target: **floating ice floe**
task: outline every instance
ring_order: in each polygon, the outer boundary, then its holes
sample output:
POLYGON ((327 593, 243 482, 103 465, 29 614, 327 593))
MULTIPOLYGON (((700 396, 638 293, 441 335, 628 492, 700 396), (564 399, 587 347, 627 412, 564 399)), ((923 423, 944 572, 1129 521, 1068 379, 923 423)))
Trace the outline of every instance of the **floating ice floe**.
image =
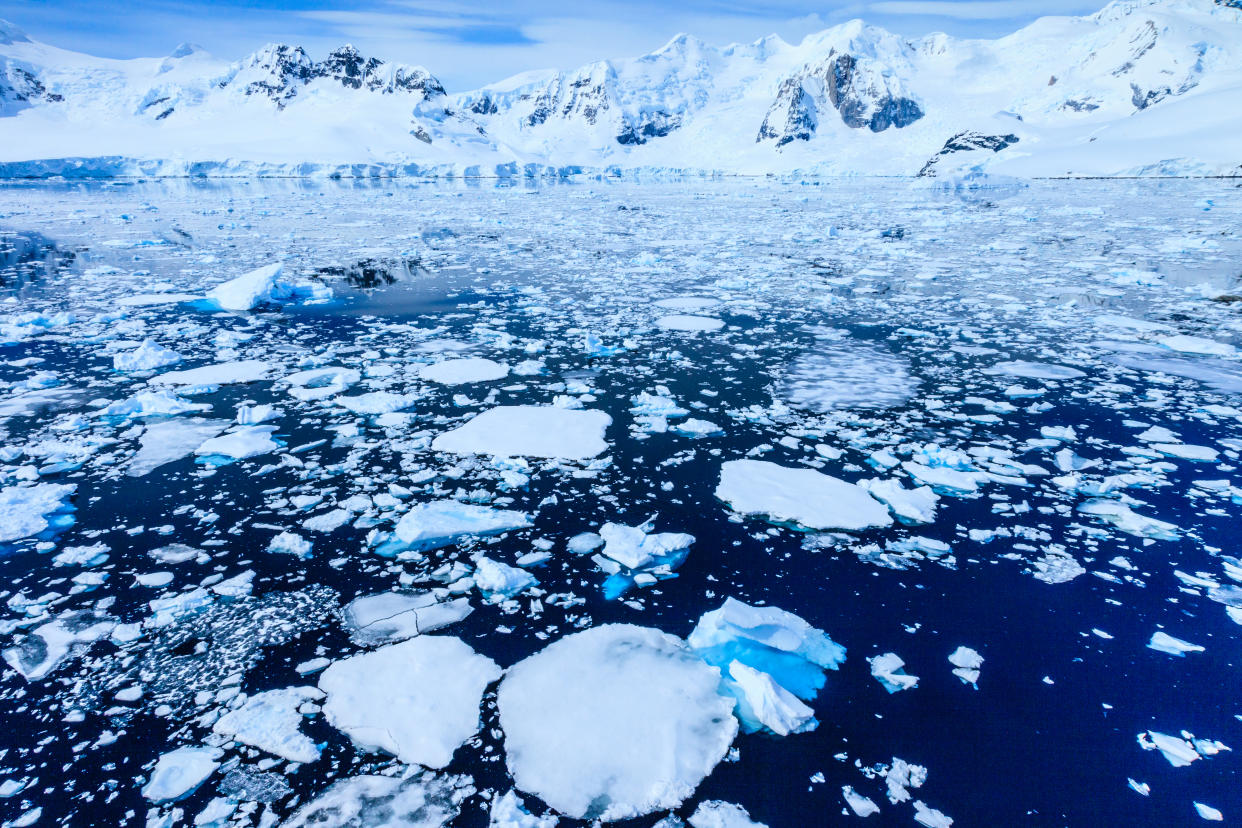
POLYGON ((182 356, 177 352, 162 346, 150 339, 145 339, 136 349, 115 354, 113 358, 114 369, 118 371, 135 372, 153 370, 171 365, 181 361, 182 356))
POLYGON ((1192 734, 1182 731, 1181 736, 1173 736, 1159 732, 1149 730, 1137 735, 1138 744, 1145 750, 1158 750, 1173 767, 1184 767, 1201 758, 1232 750, 1218 740, 1195 739, 1192 734))
POLYGON ((660 317, 656 321, 656 325, 662 329, 688 332, 715 331, 721 329, 724 325, 724 321, 718 318, 684 314, 673 314, 660 317))
POLYGON ((423 635, 332 663, 321 675, 317 686, 328 695, 322 709, 329 723, 346 734, 361 750, 386 752, 406 763, 416 763, 432 768, 443 768, 451 761, 454 751, 480 729, 480 702, 486 686, 500 677, 502 670, 490 659, 479 654, 456 637, 423 635))
POLYGON ((475 572, 473 577, 475 586, 489 603, 499 603, 525 591, 539 582, 528 571, 482 556, 475 560, 475 572))
POLYGON ((270 540, 266 549, 269 553, 290 554, 302 559, 307 559, 311 556, 313 543, 292 532, 285 531, 276 535, 270 540))
POLYGON ((210 410, 211 404, 194 404, 169 390, 140 391, 126 399, 113 402, 98 411, 98 416, 123 420, 128 420, 159 416, 175 416, 183 413, 210 410))
POLYGON ((276 451, 285 446, 284 442, 273 438, 272 434, 276 431, 276 426, 240 426, 225 434, 205 440, 194 450, 195 454, 212 464, 219 465, 221 458, 227 462, 244 459, 276 451))
POLYGON ((1065 583, 1085 573, 1086 569, 1069 552, 1059 548, 1048 548, 1042 557, 1031 561, 1034 577, 1038 580, 1051 584, 1065 583))
POLYGON ((898 479, 861 479, 857 485, 864 489, 873 497, 887 505, 898 519, 904 523, 917 524, 929 524, 934 522, 939 497, 930 486, 921 486, 907 490, 898 479))
POLYGON ((331 298, 333 292, 327 285, 311 282, 293 282, 282 279, 283 266, 278 262, 251 271, 219 285, 207 292, 206 299, 213 306, 223 310, 248 311, 264 303, 279 302, 295 299, 325 300, 331 298))
POLYGON ((457 428, 438 435, 431 444, 434 450, 466 455, 479 454, 506 457, 532 457, 580 460, 593 458, 607 450, 606 430, 613 420, 606 412, 587 409, 572 410, 553 406, 515 406, 500 406, 484 411, 457 428))
POLYGON ((416 592, 384 592, 356 598, 345 607, 342 614, 344 624, 349 631, 353 641, 362 646, 374 646, 403 640, 439 629, 462 620, 473 611, 468 599, 459 597, 445 600, 432 591, 416 592))
POLYGON ((476 792, 468 777, 409 771, 401 776, 363 775, 337 781, 322 794, 306 804, 281 824, 281 828, 322 828, 326 826, 348 826, 352 828, 443 828, 459 815, 462 800, 476 792))
POLYGON ((969 684, 977 689, 977 683, 980 673, 980 669, 984 660, 978 652, 968 647, 960 646, 947 658, 954 668, 951 672, 964 683, 969 684))
POLYGON ((689 418, 671 427, 673 431, 694 438, 710 437, 723 434, 724 430, 718 425, 710 421, 694 418, 689 418))
POLYGON ((929 806, 917 799, 913 804, 915 811, 914 820, 927 828, 951 828, 954 820, 943 813, 929 806))
POLYGON ((685 559, 689 549, 695 540, 694 536, 684 533, 651 533, 655 523, 654 518, 638 526, 630 527, 610 522, 601 527, 598 535, 604 544, 602 551, 594 557, 597 565, 609 575, 604 587, 605 596, 611 599, 618 597, 632 586, 648 586, 663 578, 673 577, 673 572, 685 559))
POLYGON ((1220 452, 1210 447, 1177 443, 1152 443, 1151 448, 1167 456, 1183 459, 1202 462, 1216 462, 1220 452))
POLYGON ((776 607, 755 607, 729 597, 719 609, 704 613, 687 639, 688 644, 706 661, 722 670, 722 690, 738 699, 737 714, 748 733, 763 729, 782 735, 812 730, 816 725, 812 710, 801 702, 813 700, 825 683, 825 669, 836 669, 845 660, 845 650, 827 635, 798 616, 776 607))
POLYGON ((1137 537, 1164 540, 1175 540, 1181 535, 1176 525, 1137 514, 1121 502, 1112 500, 1094 499, 1079 505, 1077 511, 1097 518, 1116 527, 1126 533, 1137 537))
POLYGON ((299 729, 303 716, 299 709, 308 703, 321 700, 325 694, 314 687, 293 687, 266 691, 248 697, 242 705, 225 713, 212 726, 213 732, 292 762, 309 763, 319 759, 321 749, 299 729))
POLYGON ((733 699, 719 695, 720 671, 704 663, 679 638, 653 629, 614 623, 567 635, 509 669, 496 695, 508 767, 518 788, 536 795, 559 812, 578 819, 619 820, 679 806, 724 757, 737 731, 733 699))
POLYGON ((720 305, 719 300, 707 297, 691 296, 674 297, 658 300, 652 303, 656 306, 668 310, 693 311, 701 311, 720 305))
POLYGON ((281 380, 290 386, 288 393, 297 399, 305 401, 316 400, 338 395, 361 381, 361 373, 354 369, 336 366, 330 366, 303 370, 286 376, 281 380))
POLYGON ((1223 812, 1212 806, 1196 801, 1192 803, 1198 815, 1203 819, 1207 821, 1223 821, 1224 817, 1223 812))
POLYGON ((1172 655, 1182 657, 1191 652, 1204 652, 1206 648, 1200 645, 1193 644, 1167 634, 1161 631, 1156 631, 1152 636, 1147 646, 1151 649, 1172 655))
POLYGON ((784 467, 771 462, 754 460, 734 460, 723 463, 715 496, 739 514, 761 516, 775 523, 813 530, 858 530, 891 525, 893 521, 888 509, 859 486, 811 469, 784 467))
POLYGON ((149 384, 157 386, 173 386, 179 388, 181 393, 194 393, 198 391, 211 390, 223 385, 251 383, 271 378, 275 366, 268 362, 260 360, 240 360, 203 366, 197 368, 166 372, 149 379, 149 384))
POLYGON ((122 307, 146 307, 182 303, 200 300, 202 296, 198 294, 193 294, 169 292, 165 293, 144 293, 121 297, 115 300, 116 304, 122 307))
MULTIPOLYGON (((454 500, 439 500, 415 504, 401 517, 393 532, 393 539, 398 547, 416 550, 426 550, 448 545, 465 536, 485 536, 530 527, 530 518, 526 513, 458 502, 454 500)), ((387 547, 380 547, 377 551, 384 553, 387 547)))
POLYGON ((842 793, 846 803, 850 809, 856 816, 865 818, 880 812, 879 806, 870 798, 855 791, 852 787, 847 785, 842 787, 842 793))
POLYGON ((411 393, 407 394, 385 391, 375 391, 359 395, 351 396, 339 396, 332 399, 333 403, 355 414, 365 416, 380 415, 404 410, 413 406, 419 400, 419 395, 411 393))
POLYGON ((1236 347, 1227 343, 1223 343, 1204 338, 1185 335, 1176 335, 1159 339, 1159 345, 1174 351, 1202 355, 1231 356, 1237 352, 1236 347))
POLYGON ((218 748, 185 746, 161 755, 142 790, 143 796, 155 803, 179 800, 194 792, 220 765, 218 760, 224 753, 218 748))
POLYGON ((1022 378, 1052 380, 1073 379, 1087 376, 1084 372, 1077 369, 1062 365, 1025 361, 1000 362, 983 371, 987 374, 1019 377, 1022 378))
POLYGON ((125 466, 126 475, 135 477, 144 476, 160 466, 173 462, 189 455, 206 442, 219 435, 231 424, 226 420, 214 420, 199 418, 184 418, 152 423, 146 426, 139 438, 140 447, 125 466))
POLYGON ((687 820, 691 828, 769 828, 765 824, 753 821, 745 809, 735 804, 717 800, 709 800, 701 803, 687 820))
POLYGON ((489 359, 481 358, 449 359, 439 363, 424 366, 419 372, 419 377, 425 380, 445 385, 453 385, 475 383, 502 379, 509 374, 509 366, 489 359))
POLYGON ((70 610, 35 628, 28 634, 19 634, 14 640, 14 645, 4 650, 2 654, 6 663, 29 681, 38 681, 48 676, 67 660, 85 652, 93 643, 112 634, 118 625, 116 619, 96 610, 70 610))
POLYGON ((516 792, 511 790, 504 795, 496 797, 492 802, 489 813, 489 828, 555 828, 560 821, 554 814, 536 817, 526 810, 516 792))
POLYGON ((871 666, 871 673, 885 688, 889 694, 916 687, 919 681, 919 677, 906 674, 903 670, 905 663, 896 653, 886 653, 866 659, 871 666))
POLYGON ((65 528, 73 523, 72 506, 68 499, 76 490, 76 484, 37 483, 29 486, 11 486, 0 489, 0 544, 38 535, 46 531, 65 528))
POLYGON ((894 804, 909 801, 912 797, 909 788, 919 789, 925 782, 928 774, 927 768, 923 766, 909 763, 899 758, 894 757, 891 764, 880 772, 885 779, 888 799, 894 804))

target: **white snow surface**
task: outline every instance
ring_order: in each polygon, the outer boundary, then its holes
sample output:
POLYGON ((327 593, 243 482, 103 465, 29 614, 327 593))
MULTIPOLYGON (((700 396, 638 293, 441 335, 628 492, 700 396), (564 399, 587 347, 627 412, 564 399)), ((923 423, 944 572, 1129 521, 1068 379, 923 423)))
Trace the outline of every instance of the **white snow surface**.
POLYGON ((161 755, 142 790, 143 796, 155 803, 174 801, 187 796, 200 786, 220 765, 219 760, 224 753, 220 748, 184 746, 161 755))
POLYGON ((601 411, 586 409, 573 410, 554 406, 519 405, 515 406, 500 406, 486 410, 457 428, 438 435, 431 444, 434 450, 466 455, 479 454, 506 457, 531 457, 582 460, 593 458, 607 450, 605 433, 613 418, 601 411))
POLYGON ((416 548, 430 548, 446 545, 465 535, 490 535, 530 526, 529 515, 518 511, 498 509, 450 500, 439 500, 415 504, 402 517, 394 529, 394 536, 405 545, 416 548))
POLYGON ((490 659, 477 653, 456 637, 422 635, 332 663, 321 675, 317 686, 328 695, 323 707, 325 718, 363 750, 387 752, 404 762, 439 769, 451 762, 455 750, 478 731, 480 724, 480 703, 485 687, 500 677, 502 670, 490 659))
POLYGON ((419 376, 425 380, 447 385, 467 384, 501 379, 508 375, 510 368, 506 365, 486 358, 463 358, 448 360, 423 367, 419 372, 419 376))
POLYGON ((224 714, 212 726, 213 732, 292 762, 308 763, 317 760, 321 754, 318 746, 298 729, 303 717, 298 708, 306 702, 322 700, 324 694, 314 687, 290 687, 262 692, 249 697, 241 706, 224 714))
POLYGON ((810 530, 844 529, 855 530, 889 526, 893 522, 888 509, 859 486, 811 469, 785 467, 767 461, 749 460, 734 460, 723 463, 715 495, 740 514, 761 516, 776 523, 793 525, 810 530))
POLYGON ((719 695, 720 672, 701 661, 680 639, 655 629, 612 623, 565 636, 509 669, 497 695, 509 771, 519 789, 536 795, 562 814, 577 818, 611 820, 631 818, 680 805, 723 758, 737 731, 732 699, 719 695))

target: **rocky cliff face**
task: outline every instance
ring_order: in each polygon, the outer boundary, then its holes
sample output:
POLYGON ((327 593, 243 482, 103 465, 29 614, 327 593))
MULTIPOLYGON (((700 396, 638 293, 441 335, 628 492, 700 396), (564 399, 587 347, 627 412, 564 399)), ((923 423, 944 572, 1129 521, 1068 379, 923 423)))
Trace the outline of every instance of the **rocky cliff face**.
POLYGON ((997 135, 989 135, 971 131, 963 131, 947 140, 943 148, 928 160, 918 175, 924 177, 934 176, 939 162, 946 156, 958 153, 985 151, 996 153, 1019 142, 1019 137, 1013 134, 997 135))
POLYGON ((904 128, 924 116, 923 108, 896 75, 874 58, 833 51, 819 64, 809 64, 782 82, 759 130, 756 141, 774 140, 779 148, 795 140, 808 141, 815 134, 825 113, 835 109, 844 124, 852 128, 881 132, 890 128, 904 128))

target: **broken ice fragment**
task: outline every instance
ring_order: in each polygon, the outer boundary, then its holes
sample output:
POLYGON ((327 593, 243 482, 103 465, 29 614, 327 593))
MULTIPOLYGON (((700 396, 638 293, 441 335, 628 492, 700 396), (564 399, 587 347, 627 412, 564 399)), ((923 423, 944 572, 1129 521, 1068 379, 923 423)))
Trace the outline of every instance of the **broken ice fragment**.
POLYGON ((905 663, 896 653, 886 653, 867 659, 871 666, 871 673, 885 688, 890 694, 900 691, 916 687, 920 677, 905 674, 903 668, 905 663))
POLYGON ((213 732, 290 761, 305 763, 316 761, 320 755, 320 750, 311 739, 300 732, 299 726, 303 717, 298 709, 304 702, 321 700, 324 694, 314 687, 293 687, 266 691, 251 696, 238 708, 229 711, 219 718, 212 727, 213 732))
POLYGON ((142 789, 143 796, 156 804, 182 799, 198 788, 221 764, 217 761, 224 753, 218 748, 185 746, 161 755, 146 784, 142 789))
POLYGON ((767 461, 735 460, 723 463, 715 496, 742 515, 760 515, 773 522, 814 530, 844 529, 855 530, 892 525, 892 519, 886 507, 858 486, 810 469, 784 467, 767 461))
POLYGON ((530 527, 529 515, 519 511, 497 509, 450 500, 440 500, 415 504, 405 513, 392 533, 401 546, 417 550, 432 549, 450 544, 466 535, 485 536, 530 527))
POLYGON ((1189 652, 1205 652, 1205 647, 1187 642, 1169 635, 1161 631, 1156 631, 1152 636, 1147 646, 1152 649, 1172 655, 1182 657, 1189 652))
POLYGON ((461 454, 480 454, 504 457, 534 457, 582 460, 593 458, 607 450, 605 432, 613 419, 605 412, 587 409, 574 410, 551 406, 520 405, 516 406, 499 406, 483 412, 459 427, 436 436, 432 444, 433 450, 461 454))

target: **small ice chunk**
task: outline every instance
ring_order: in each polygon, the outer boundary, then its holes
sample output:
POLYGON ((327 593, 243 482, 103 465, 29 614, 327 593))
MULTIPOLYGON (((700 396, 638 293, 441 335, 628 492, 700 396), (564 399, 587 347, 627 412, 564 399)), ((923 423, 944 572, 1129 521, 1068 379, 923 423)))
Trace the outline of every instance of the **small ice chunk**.
POLYGON ((302 716, 298 709, 303 703, 323 699, 324 693, 314 687, 293 687, 266 691, 251 696, 238 708, 227 712, 212 725, 213 732, 292 762, 310 763, 319 759, 320 750, 316 744, 299 730, 302 716))
POLYGON ((842 792, 846 803, 856 816, 865 818, 880 812, 879 806, 867 796, 857 793, 852 787, 847 785, 842 787, 842 792))
POLYGON ((980 673, 980 669, 984 659, 977 651, 965 646, 960 646, 947 658, 954 667, 952 671, 962 682, 973 686, 977 689, 977 683, 980 673))
POLYGON ((508 375, 510 369, 507 365, 484 358, 462 358, 448 360, 431 365, 424 366, 419 372, 419 376, 424 380, 445 385, 454 385, 499 380, 508 375))
POLYGON ((871 673, 885 688, 889 693, 893 693, 916 687, 919 681, 919 677, 906 674, 903 670, 905 663, 896 653, 885 653, 867 659, 871 666, 871 673))
POLYGON ((1147 646, 1152 649, 1172 655, 1182 657, 1189 652, 1204 652, 1206 648, 1200 645, 1193 644, 1169 635, 1161 631, 1156 631, 1152 636, 1147 646))
POLYGON ((723 429, 718 425, 710 421, 694 418, 689 418, 671 427, 674 431, 693 438, 700 438, 720 435, 724 433, 723 429))
POLYGON ((432 444, 433 450, 461 454, 480 454, 504 457, 534 457, 582 460, 593 458, 607 450, 606 430, 613 420, 606 412, 589 409, 567 409, 555 406, 520 405, 516 406, 498 406, 483 412, 459 427, 436 436, 432 444))
POLYGON ((503 796, 495 798, 490 806, 489 828, 555 828, 559 821, 558 817, 552 814, 539 817, 533 816, 526 810, 516 792, 511 790, 503 796))
POLYGON ((313 543, 297 534, 289 531, 284 531, 273 537, 268 543, 267 550, 270 553, 290 554, 301 559, 307 559, 311 557, 313 543))
POLYGON ((925 766, 911 764, 895 756, 890 766, 882 772, 886 782, 888 799, 894 804, 907 801, 913 798, 908 789, 919 788, 925 783, 928 772, 925 766))
POLYGON ((767 461, 735 460, 723 463, 715 496, 740 514, 762 516, 773 522, 815 530, 839 529, 852 530, 889 526, 893 523, 888 509, 859 486, 810 469, 784 467, 767 461))
POLYGON ((338 661, 322 672, 318 684, 328 697, 322 709, 329 723, 346 734, 362 750, 387 752, 405 763, 417 763, 432 768, 443 768, 451 761, 454 751, 480 729, 480 703, 486 686, 500 677, 502 670, 490 659, 479 654, 456 637, 423 635, 338 661))
POLYGON ((468 599, 462 597, 441 602, 432 591, 418 592, 386 592, 358 597, 349 603, 343 611, 343 620, 355 643, 364 646, 373 646, 402 640, 439 629, 461 620, 473 611, 468 599))
POLYGON ((610 624, 567 635, 510 668, 500 686, 497 699, 508 768, 518 788, 534 794, 561 813, 579 819, 617 820, 631 818, 680 805, 725 755, 737 731, 732 699, 719 694, 720 671, 702 662, 680 639, 657 630, 629 625, 610 624))
POLYGON ((276 430, 276 426, 239 426, 226 434, 206 440, 195 449, 195 454, 202 457, 212 457, 217 456, 239 460, 277 451, 286 444, 271 437, 276 430))
POLYGON ((813 730, 818 724, 814 716, 814 711, 786 689, 777 684, 770 675, 735 660, 728 665, 729 675, 738 692, 739 705, 745 708, 744 712, 739 709, 739 717, 744 724, 755 722, 774 734, 781 736, 813 730))
POLYGON ((251 271, 219 285, 207 292, 206 297, 211 303, 223 310, 247 311, 264 302, 287 298, 290 290, 280 279, 283 268, 280 263, 274 263, 251 271))
POLYGON ((198 788, 221 764, 217 761, 224 753, 220 748, 183 746, 160 756, 146 784, 142 789, 142 795, 156 804, 182 799, 198 788))
POLYGON ((29 486, 11 486, 0 489, 0 544, 40 534, 49 528, 54 520, 53 515, 70 510, 69 498, 76 490, 76 484, 37 483, 29 486))
POLYGON ((130 351, 118 353, 113 356, 114 369, 118 371, 131 372, 153 370, 180 362, 183 356, 173 350, 162 346, 150 339, 145 339, 138 347, 130 351))
POLYGON ((941 812, 928 806, 920 800, 916 800, 913 804, 915 811, 914 820, 927 828, 951 828, 954 820, 941 812))
POLYGON ((403 394, 387 391, 375 391, 355 396, 339 396, 332 399, 333 403, 355 414, 363 416, 380 415, 404 410, 413 406, 418 400, 418 394, 403 394))
POLYGON ((640 569, 650 566, 657 561, 688 549, 695 541, 695 536, 683 533, 650 533, 651 522, 634 527, 610 522, 602 526, 598 534, 604 541, 603 554, 630 569, 640 569))
POLYGON ((1050 584, 1056 584, 1068 582, 1085 573, 1086 569, 1069 553, 1062 549, 1049 548, 1042 557, 1034 560, 1030 563, 1034 569, 1033 575, 1037 579, 1050 584))
POLYGON ((1207 821, 1223 821, 1224 817, 1222 812, 1214 807, 1195 801, 1193 805, 1198 815, 1203 819, 1207 821))
POLYGON ((474 583, 489 603, 498 603, 521 593, 538 583, 537 579, 527 571, 486 557, 478 557, 475 562, 474 583))

